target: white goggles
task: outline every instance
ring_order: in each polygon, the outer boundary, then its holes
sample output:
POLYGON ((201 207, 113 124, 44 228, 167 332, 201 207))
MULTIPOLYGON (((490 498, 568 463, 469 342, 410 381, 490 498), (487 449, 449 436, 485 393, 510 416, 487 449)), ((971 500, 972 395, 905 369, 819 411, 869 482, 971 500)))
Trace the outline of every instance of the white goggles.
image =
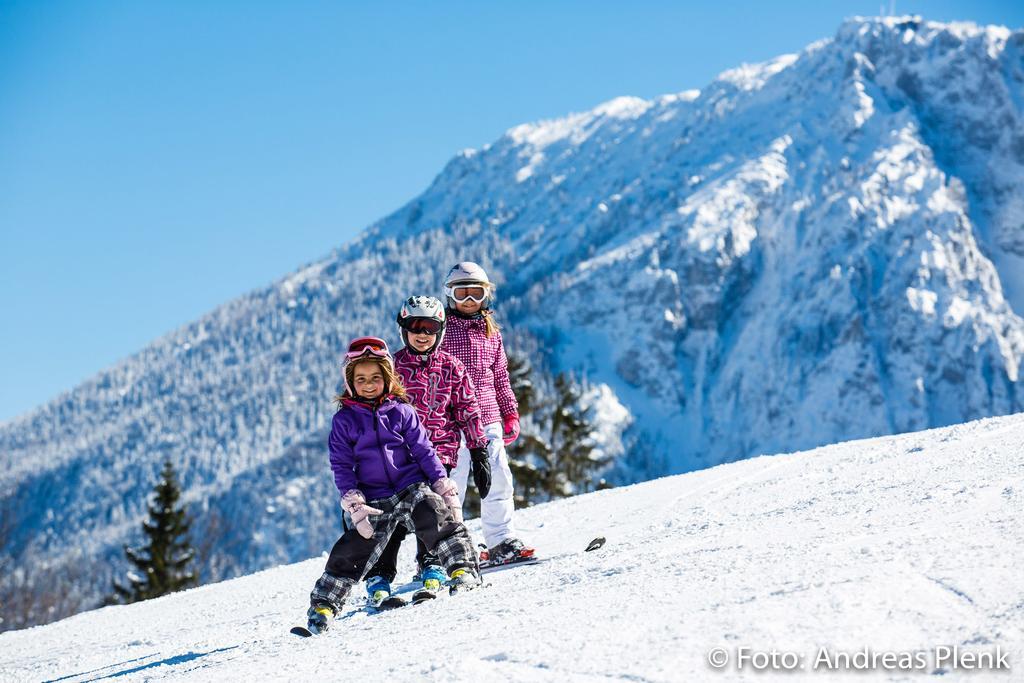
POLYGON ((488 298, 488 288, 478 284, 460 285, 456 284, 445 288, 446 295, 456 302, 461 304, 467 301, 472 301, 476 303, 482 303, 488 298))

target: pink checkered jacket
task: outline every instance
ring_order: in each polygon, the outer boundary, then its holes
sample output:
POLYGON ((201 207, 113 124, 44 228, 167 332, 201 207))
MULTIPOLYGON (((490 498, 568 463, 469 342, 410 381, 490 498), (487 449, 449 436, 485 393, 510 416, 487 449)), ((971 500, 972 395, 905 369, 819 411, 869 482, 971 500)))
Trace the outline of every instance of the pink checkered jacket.
POLYGON ((484 425, 500 423, 503 417, 509 415, 518 415, 518 405, 511 388, 508 371, 508 364, 500 332, 487 339, 486 332, 486 322, 483 317, 475 318, 461 317, 449 309, 442 349, 454 356, 465 365, 473 382, 481 411, 481 418, 484 425))
POLYGON ((409 397, 443 465, 454 467, 457 463, 461 431, 469 448, 485 447, 487 443, 480 416, 480 411, 472 381, 463 363, 440 348, 428 355, 417 355, 404 348, 395 353, 395 366, 409 397))

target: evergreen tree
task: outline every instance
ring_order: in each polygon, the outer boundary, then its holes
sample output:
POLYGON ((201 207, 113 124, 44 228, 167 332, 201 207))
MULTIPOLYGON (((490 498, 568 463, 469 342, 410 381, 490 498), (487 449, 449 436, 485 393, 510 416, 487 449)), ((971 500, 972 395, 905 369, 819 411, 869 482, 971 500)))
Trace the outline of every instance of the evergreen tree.
POLYGON ((549 476, 548 491, 552 498, 569 496, 594 490, 598 484, 594 479, 594 474, 608 464, 609 458, 595 453, 595 445, 592 435, 595 430, 589 414, 581 405, 581 387, 565 374, 559 374, 555 381, 556 398, 550 416, 550 441, 556 473, 553 477, 549 476))
POLYGON ((528 417, 533 411, 535 400, 535 389, 532 377, 533 372, 528 356, 510 351, 508 357, 509 380, 519 408, 521 433, 516 442, 507 449, 510 467, 515 484, 515 506, 526 507, 539 498, 540 480, 539 471, 527 455, 537 450, 540 442, 535 433, 534 425, 528 417))
POLYGON ((536 407, 532 417, 536 430, 524 430, 510 453, 510 461, 516 481, 516 504, 526 505, 569 496, 607 486, 602 479, 595 480, 596 473, 608 464, 609 459, 596 451, 592 435, 595 429, 587 410, 581 405, 581 387, 567 375, 561 374, 555 378, 553 401, 536 407))
POLYGON ((160 596, 197 585, 197 574, 188 568, 195 554, 187 538, 191 522, 184 509, 176 507, 181 493, 173 467, 170 462, 166 461, 148 507, 149 519, 143 522, 143 531, 148 540, 145 546, 138 548, 123 547, 127 557, 142 575, 128 572, 129 586, 123 586, 114 581, 115 601, 130 603, 160 596))
POLYGON ((518 353, 511 352, 507 353, 510 384, 518 404, 520 418, 530 414, 533 408, 535 393, 533 382, 531 376, 533 371, 527 356, 518 353))
MULTIPOLYGON (((517 507, 526 507, 537 497, 530 492, 535 488, 533 481, 536 476, 530 463, 515 455, 522 450, 522 444, 528 444, 531 449, 534 438, 531 421, 526 417, 532 413, 535 397, 535 389, 532 378, 533 371, 528 357, 524 354, 506 350, 507 354, 510 384, 517 401, 521 423, 521 434, 513 446, 507 447, 510 468, 515 482, 515 503, 517 507)), ((463 496, 464 506, 467 515, 475 515, 480 505, 479 493, 470 482, 463 496)))
MULTIPOLYGON (((608 487, 603 479, 595 479, 595 475, 608 464, 609 458, 597 454, 592 436, 595 429, 588 411, 581 404, 582 389, 569 375, 559 374, 554 381, 553 400, 539 400, 533 372, 528 356, 507 351, 510 383, 518 404, 522 431, 515 443, 507 447, 509 463, 515 483, 515 506, 520 507, 608 487)), ((464 495, 465 509, 474 515, 479 508, 479 498, 475 487, 470 485, 464 495)), ((549 380, 541 383, 545 388, 551 384, 549 380)))

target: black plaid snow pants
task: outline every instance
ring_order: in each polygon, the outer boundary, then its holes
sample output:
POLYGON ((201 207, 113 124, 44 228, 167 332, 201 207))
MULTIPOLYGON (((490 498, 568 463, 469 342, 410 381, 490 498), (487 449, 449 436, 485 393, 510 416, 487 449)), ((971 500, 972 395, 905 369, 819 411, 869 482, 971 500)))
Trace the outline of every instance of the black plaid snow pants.
POLYGON ((478 572, 477 560, 471 539, 464 525, 455 521, 442 498, 432 491, 426 483, 416 483, 387 498, 371 500, 366 504, 383 511, 381 515, 371 515, 368 519, 375 529, 372 539, 364 539, 355 528, 349 528, 333 546, 323 574, 316 583, 310 596, 311 605, 325 604, 339 612, 352 587, 379 558, 399 523, 415 530, 415 534, 438 558, 449 573, 457 569, 471 567, 478 572))
MULTIPOLYGON (((397 560, 401 544, 412 528, 399 523, 388 543, 375 563, 368 565, 369 569, 363 575, 367 577, 379 576, 384 578, 390 583, 394 581, 397 575, 397 560)), ((434 554, 429 551, 423 540, 417 537, 417 549, 416 560, 420 571, 431 565, 438 565, 441 563, 434 554)), ((449 476, 453 467, 448 465, 443 465, 449 476)))

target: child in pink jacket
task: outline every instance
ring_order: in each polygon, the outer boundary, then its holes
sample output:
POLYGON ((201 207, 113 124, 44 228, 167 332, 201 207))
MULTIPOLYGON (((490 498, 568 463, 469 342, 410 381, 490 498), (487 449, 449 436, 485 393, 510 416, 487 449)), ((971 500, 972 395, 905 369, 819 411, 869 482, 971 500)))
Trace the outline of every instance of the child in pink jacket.
MULTIPOLYGON (((496 289, 481 266, 472 262, 460 262, 450 270, 445 281, 448 321, 441 347, 464 363, 473 381, 481 411, 485 434, 490 439, 487 449, 491 478, 489 493, 481 492, 481 516, 483 533, 489 550, 480 558, 496 562, 505 562, 532 556, 535 550, 525 546, 517 536, 512 517, 514 509, 512 476, 505 447, 515 441, 519 434, 518 406, 509 381, 508 364, 500 331, 490 307, 496 289)), ((461 492, 465 491, 470 467, 469 458, 460 457, 452 475, 461 492)))
MULTIPOLYGON (((450 474, 458 462, 460 442, 464 439, 468 446, 476 484, 482 496, 487 496, 490 485, 490 471, 486 439, 472 382, 463 363, 440 348, 445 331, 446 313, 440 301, 432 297, 414 296, 405 301, 397 317, 404 347, 395 354, 395 368, 444 469, 450 474)), ((378 604, 391 595, 391 585, 397 574, 397 557, 400 546, 407 533, 405 527, 398 527, 375 565, 367 572, 367 590, 371 603, 378 604)), ((428 551, 423 542, 417 538, 419 575, 425 590, 437 591, 447 576, 437 557, 428 551)))

